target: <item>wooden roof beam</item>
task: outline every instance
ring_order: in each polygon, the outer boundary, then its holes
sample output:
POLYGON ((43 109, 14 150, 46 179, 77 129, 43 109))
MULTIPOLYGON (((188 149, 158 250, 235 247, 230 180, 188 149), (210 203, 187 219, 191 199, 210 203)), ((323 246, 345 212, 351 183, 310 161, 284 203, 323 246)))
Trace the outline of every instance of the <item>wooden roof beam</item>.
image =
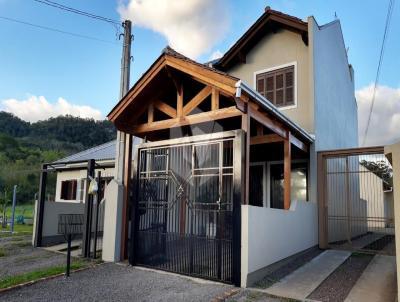
POLYGON ((248 115, 249 114, 255 120, 271 130, 283 138, 287 138, 287 129, 282 125, 278 122, 270 118, 270 117, 263 113, 255 109, 250 105, 247 106, 248 115))
MULTIPOLYGON (((143 134, 149 132, 168 129, 176 127, 180 127, 195 124, 224 119, 237 116, 241 116, 242 112, 237 109, 236 106, 229 107, 212 111, 186 116, 161 121, 157 121, 149 124, 148 123, 134 126, 132 127, 125 127, 128 128, 124 131, 134 135, 143 134)), ((123 125, 120 126, 123 127, 123 125)))
POLYGON ((306 144, 299 139, 295 137, 291 132, 290 134, 290 140, 291 144, 292 144, 301 150, 305 152, 307 152, 309 151, 309 147, 308 144, 306 144))
POLYGON ((250 143, 251 145, 266 144, 270 143, 283 142, 284 140, 282 137, 276 134, 269 134, 267 135, 258 135, 250 138, 250 143))
POLYGON ((165 114, 172 118, 175 118, 177 115, 177 110, 172 107, 164 102, 158 100, 154 102, 154 107, 165 114))
POLYGON ((183 108, 183 115, 185 116, 189 114, 199 105, 210 95, 212 91, 212 87, 208 86, 206 86, 187 103, 183 108))

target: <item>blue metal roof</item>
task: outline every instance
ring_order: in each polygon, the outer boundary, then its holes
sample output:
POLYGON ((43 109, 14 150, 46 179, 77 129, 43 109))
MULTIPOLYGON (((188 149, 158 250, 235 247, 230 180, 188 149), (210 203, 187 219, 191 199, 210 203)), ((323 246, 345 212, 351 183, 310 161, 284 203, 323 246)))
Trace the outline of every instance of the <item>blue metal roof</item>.
MULTIPOLYGON (((114 160, 116 152, 116 140, 111 141, 91 148, 80 152, 55 161, 54 163, 60 162, 85 161, 90 159, 99 160, 114 160)), ((141 139, 137 137, 133 137, 132 145, 136 145, 141 143, 141 139)))

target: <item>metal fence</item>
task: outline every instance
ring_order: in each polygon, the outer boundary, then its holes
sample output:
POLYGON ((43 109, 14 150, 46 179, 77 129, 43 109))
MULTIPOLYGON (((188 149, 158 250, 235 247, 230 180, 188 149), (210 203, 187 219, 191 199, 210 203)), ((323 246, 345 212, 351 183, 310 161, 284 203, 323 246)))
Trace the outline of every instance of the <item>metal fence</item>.
POLYGON ((320 152, 320 171, 322 178, 322 183, 319 187, 321 193, 323 211, 322 216, 324 223, 326 244, 333 248, 348 249, 369 252, 391 254, 395 254, 394 239, 394 210, 392 174, 392 168, 389 162, 383 154, 383 148, 367 148, 320 152))

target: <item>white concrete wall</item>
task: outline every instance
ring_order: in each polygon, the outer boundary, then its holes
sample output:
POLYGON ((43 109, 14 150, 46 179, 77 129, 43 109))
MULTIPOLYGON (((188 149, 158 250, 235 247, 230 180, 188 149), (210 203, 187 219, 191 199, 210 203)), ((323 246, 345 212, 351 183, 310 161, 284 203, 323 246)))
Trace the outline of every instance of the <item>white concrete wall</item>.
POLYGON ((122 218, 122 198, 118 198, 118 196, 123 196, 123 186, 114 179, 106 186, 104 195, 105 203, 105 209, 104 226, 103 237, 102 258, 104 261, 115 262, 120 261, 121 247, 122 225, 121 216, 122 218))
POLYGON ((318 228, 317 207, 317 203, 307 202, 293 201, 289 210, 284 210, 258 207, 246 205, 241 205, 242 213, 242 233, 241 280, 243 288, 247 283, 247 275, 283 259, 314 246, 318 244, 318 228))
POLYGON ((388 159, 392 166, 393 170, 393 188, 394 210, 395 236, 396 254, 397 279, 397 301, 400 301, 400 259, 397 257, 400 256, 400 141, 397 143, 389 146, 385 146, 384 151, 385 155, 388 159))
POLYGON ((310 200, 317 201, 317 163, 316 152, 323 150, 327 150, 356 147, 358 146, 358 126, 357 105, 354 93, 354 72, 350 70, 340 22, 336 20, 320 27, 312 16, 308 20, 310 56, 310 72, 313 78, 310 82, 311 88, 310 94, 314 102, 314 115, 315 143, 311 146, 310 159, 310 200))
POLYGON ((313 57, 314 96, 315 108, 314 112, 316 143, 316 151, 322 150, 354 147, 358 147, 358 130, 357 105, 354 93, 354 84, 350 70, 342 33, 340 22, 336 20, 323 26, 318 26, 313 17, 309 17, 310 33, 313 57))
MULTIPOLYGON (((82 194, 83 200, 79 199, 79 191, 81 190, 86 191, 86 181, 84 182, 84 186, 80 188, 80 180, 86 180, 87 174, 87 169, 80 169, 82 170, 66 171, 61 171, 57 172, 56 188, 55 199, 56 202, 65 202, 74 203, 84 202, 84 198, 85 194, 82 194), (62 181, 66 181, 69 180, 77 180, 77 198, 74 200, 65 200, 61 198, 61 185, 62 181)), ((95 169, 95 175, 97 176, 98 171, 102 171, 101 172, 102 177, 113 177, 114 173, 114 168, 107 168, 103 169, 95 169)))
POLYGON ((303 41, 300 34, 287 30, 283 29, 274 34, 268 34, 261 39, 246 56, 246 63, 234 66, 227 72, 239 78, 250 86, 256 89, 255 80, 255 73, 257 72, 279 68, 279 66, 283 66, 294 63, 295 67, 295 86, 296 106, 290 106, 290 108, 281 108, 282 112, 306 130, 312 133, 314 132, 313 109, 313 102, 310 92, 310 85, 309 58, 309 47, 303 41))
POLYGON ((84 204, 79 203, 61 202, 53 202, 45 201, 43 221, 42 236, 44 237, 55 236, 59 235, 58 232, 58 214, 84 214, 84 204))

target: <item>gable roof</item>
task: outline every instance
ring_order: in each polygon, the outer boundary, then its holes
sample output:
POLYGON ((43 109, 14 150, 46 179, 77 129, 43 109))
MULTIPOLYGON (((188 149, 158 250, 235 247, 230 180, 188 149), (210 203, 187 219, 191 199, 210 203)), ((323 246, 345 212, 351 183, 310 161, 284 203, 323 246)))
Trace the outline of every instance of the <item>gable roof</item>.
POLYGON ((169 47, 166 47, 158 58, 134 85, 115 107, 111 111, 107 117, 118 127, 123 125, 118 125, 117 119, 130 104, 135 101, 135 98, 138 94, 149 82, 149 77, 153 76, 166 66, 176 68, 183 72, 200 79, 205 82, 209 82, 210 85, 219 86, 217 87, 233 97, 238 97, 243 90, 249 97, 259 104, 267 111, 280 121, 287 125, 307 141, 312 143, 315 139, 298 125, 287 117, 273 104, 260 94, 238 78, 208 65, 199 63, 183 55, 169 47))
POLYGON ((116 120, 125 108, 130 104, 131 100, 135 98, 154 76, 163 68, 167 66, 178 69, 205 82, 219 86, 218 88, 227 93, 234 94, 236 90, 235 84, 240 79, 227 73, 207 65, 199 63, 179 53, 170 47, 168 45, 162 52, 162 53, 143 75, 139 79, 128 92, 114 107, 107 116, 108 119, 115 123, 116 120))
POLYGON ((273 10, 269 7, 266 7, 265 12, 260 17, 237 41, 218 61, 213 63, 213 66, 219 69, 226 70, 236 59, 243 60, 242 56, 244 56, 258 41, 259 43, 260 36, 264 36, 268 31, 276 32, 277 28, 280 27, 299 33, 305 44, 308 45, 308 23, 303 21, 297 17, 291 16, 275 10, 273 10))
MULTIPOLYGON (((115 160, 116 148, 116 140, 111 141, 88 149, 55 161, 54 163, 60 163, 77 162, 81 161, 83 162, 92 159, 97 160, 95 161, 115 160)), ((133 136, 132 143, 133 146, 139 144, 141 141, 141 139, 133 136)))

